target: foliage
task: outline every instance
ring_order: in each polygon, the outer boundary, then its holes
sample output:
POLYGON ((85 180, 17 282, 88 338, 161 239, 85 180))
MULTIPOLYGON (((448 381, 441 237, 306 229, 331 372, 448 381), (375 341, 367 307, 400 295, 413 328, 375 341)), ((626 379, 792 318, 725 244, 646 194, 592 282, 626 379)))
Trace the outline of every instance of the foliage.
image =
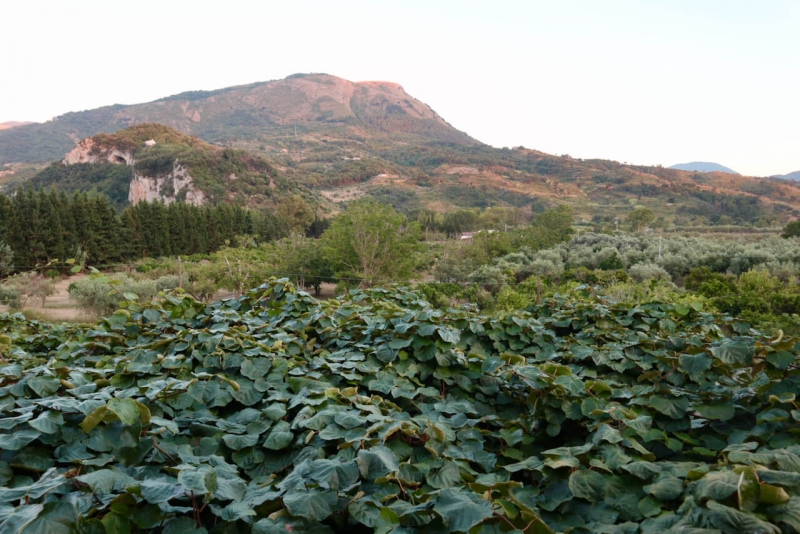
POLYGON ((117 209, 121 209, 130 204, 128 200, 130 185, 133 175, 132 168, 126 165, 107 163, 83 163, 71 165, 66 165, 59 161, 53 163, 32 178, 31 185, 38 189, 47 189, 51 188, 70 194, 77 192, 89 192, 94 195, 101 194, 107 196, 111 204, 117 209))
POLYGON ((800 220, 796 220, 789 223, 784 227, 783 232, 781 236, 785 238, 800 237, 800 220))
POLYGON ((167 276, 152 280, 136 280, 124 274, 118 273, 117 274, 86 277, 70 284, 68 291, 70 298, 76 301, 80 307, 98 314, 110 314, 120 307, 120 302, 128 300, 139 300, 145 303, 154 297, 161 291, 177 287, 178 283, 177 276, 167 276))
POLYGON ((396 187, 381 186, 370 190, 368 194, 382 204, 389 205, 397 211, 401 213, 408 213, 419 209, 420 203, 417 193, 413 190, 409 190, 396 187))
POLYGON ((31 189, 19 192, 12 198, 0 195, 0 275, 8 266, 10 248, 17 270, 29 270, 52 261, 78 259, 102 267, 144 257, 207 253, 215 251, 226 244, 235 244, 240 235, 254 236, 263 241, 277 239, 281 233, 271 214, 224 204, 213 206, 194 206, 182 203, 140 202, 118 214, 105 196, 78 194, 71 196, 51 190, 35 192, 31 189))
POLYGON ((133 305, 92 326, 56 326, 27 321, 21 316, 0 316, 0 349, 7 363, 0 367, 1 531, 164 532, 472 532, 687 532, 713 528, 720 532, 800 532, 796 392, 800 386, 799 347, 783 335, 769 339, 744 324, 703 312, 702 307, 667 304, 622 307, 600 300, 573 303, 555 297, 521 312, 482 316, 469 311, 434 311, 414 292, 379 290, 353 293, 343 301, 319 302, 278 280, 234 300, 205 305, 177 294, 150 306, 133 305))
POLYGON ((638 208, 626 216, 626 221, 630 227, 631 231, 639 232, 647 228, 655 219, 655 215, 653 211, 647 208, 638 208))
POLYGON ((6 303, 13 308, 22 308, 31 297, 40 299, 41 303, 41 307, 45 307, 46 298, 55 293, 55 287, 50 278, 35 272, 26 272, 17 274, 9 278, 5 282, 5 289, 0 292, 0 302, 6 303))
POLYGON ((278 204, 276 211, 276 216, 284 230, 285 235, 291 235, 295 233, 304 234, 315 220, 315 214, 311 205, 302 198, 298 193, 284 198, 278 204))
POLYGON ((273 273, 285 277, 302 287, 313 288, 316 294, 320 293, 322 283, 336 281, 333 277, 334 273, 330 262, 326 259, 319 240, 307 238, 302 236, 295 236, 278 241, 274 245, 275 269, 273 273))
POLYGON ((638 282, 642 282, 653 279, 660 280, 671 281, 671 278, 668 272, 662 267, 653 263, 638 263, 630 267, 628 271, 629 276, 638 282))
POLYGON ((800 335, 800 282, 793 276, 787 280, 782 280, 777 276, 773 275, 765 268, 761 267, 743 273, 738 277, 714 273, 706 268, 699 268, 692 271, 686 279, 686 287, 710 299, 719 310, 741 317, 766 331, 783 330, 792 335, 800 335))
POLYGON ((416 223, 410 223, 392 208, 381 204, 371 198, 365 197, 349 204, 346 212, 333 221, 321 238, 325 256, 338 276, 353 279, 367 285, 383 281, 394 281, 408 279, 414 265, 414 254, 419 238, 419 229, 416 223))
POLYGON ((752 241, 737 239, 712 239, 704 237, 690 237, 678 235, 638 235, 618 234, 612 235, 587 232, 571 239, 569 243, 557 248, 563 259, 567 269, 585 267, 589 269, 620 268, 629 268, 638 263, 654 263, 664 268, 673 279, 682 278, 695 268, 708 267, 712 272, 724 273, 729 271, 738 275, 760 265, 766 265, 775 268, 793 267, 795 273, 800 262, 800 248, 798 239, 781 239, 774 236, 752 241), (620 261, 613 259, 615 253, 620 261))
POLYGON ((20 296, 16 289, 10 285, 0 284, 0 304, 4 305, 8 305, 11 309, 18 309, 21 307, 20 296))
POLYGON ((0 279, 10 274, 14 269, 14 253, 10 246, 4 242, 0 240, 0 279))

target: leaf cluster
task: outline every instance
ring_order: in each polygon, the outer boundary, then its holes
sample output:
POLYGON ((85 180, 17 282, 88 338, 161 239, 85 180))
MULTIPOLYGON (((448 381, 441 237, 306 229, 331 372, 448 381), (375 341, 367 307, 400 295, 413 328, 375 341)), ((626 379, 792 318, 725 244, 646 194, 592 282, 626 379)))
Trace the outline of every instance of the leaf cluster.
POLYGON ((800 446, 798 439, 799 344, 781 335, 770 339, 744 324, 678 303, 629 306, 551 298, 526 311, 482 315, 469 311, 435 310, 416 293, 403 290, 352 291, 345 299, 320 302, 279 279, 232 300, 206 305, 177 293, 149 306, 132 305, 92 326, 55 326, 25 320, 21 315, 0 317, 0 487, 0 531, 19 532, 287 532, 599 532, 800 532, 800 446))

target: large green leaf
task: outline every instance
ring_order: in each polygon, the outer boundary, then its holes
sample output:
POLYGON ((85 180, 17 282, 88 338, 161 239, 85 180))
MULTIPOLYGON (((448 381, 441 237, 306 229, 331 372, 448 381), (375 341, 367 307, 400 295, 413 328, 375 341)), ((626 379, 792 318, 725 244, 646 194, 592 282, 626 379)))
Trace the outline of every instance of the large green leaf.
POLYGON ((771 524, 758 518, 757 516, 745 513, 711 500, 706 504, 710 511, 709 516, 710 522, 717 528, 725 532, 759 532, 765 534, 780 534, 781 530, 777 525, 771 524))
POLYGON ((351 486, 357 482, 359 475, 359 470, 356 462, 342 462, 335 460, 322 459, 311 462, 311 477, 323 486, 335 491, 343 490, 351 486))
POLYGON ((273 450, 279 450, 284 449, 292 443, 294 436, 290 429, 290 424, 284 421, 280 421, 271 428, 264 443, 264 447, 273 450))
POLYGON ((661 472, 654 482, 643 487, 644 491, 652 495, 662 501, 667 501, 678 498, 684 492, 684 485, 681 480, 670 473, 661 472))
POLYGON ((385 476, 390 473, 395 472, 399 469, 399 461, 392 450, 384 446, 377 446, 370 449, 365 449, 359 450, 356 460, 361 476, 366 479, 371 480, 385 476))
POLYGON ((73 527, 78 517, 78 512, 75 507, 71 503, 55 501, 46 504, 35 520, 26 525, 20 534, 70 534, 74 532, 73 527))
POLYGON ((698 354, 684 354, 680 355, 678 360, 681 368, 688 373, 693 374, 702 373, 710 368, 712 363, 712 358, 706 354, 702 353, 698 354))
POLYGON ((52 410, 48 410, 35 419, 29 421, 28 424, 35 429, 45 434, 53 434, 57 432, 64 423, 64 418, 60 412, 52 410))
POLYGON ((605 497, 606 487, 606 482, 602 475, 594 471, 588 470, 577 470, 572 473, 569 478, 569 487, 575 497, 583 498, 592 502, 602 501, 605 497))
POLYGON ((684 416, 685 412, 689 409, 689 401, 684 397, 670 397, 654 396, 649 399, 649 405, 653 407, 656 410, 674 419, 678 419, 684 416))
POLYGON ((222 438, 226 446, 234 450, 240 450, 246 447, 250 447, 256 444, 259 440, 259 435, 255 434, 246 434, 242 435, 226 434, 222 438))
POLYGON ((285 495, 282 500, 287 510, 294 516, 306 518, 313 521, 321 521, 327 518, 332 512, 330 501, 330 495, 319 491, 313 491, 292 490, 285 495))
POLYGON ((720 472, 713 472, 706 475, 694 484, 694 495, 696 499, 701 501, 706 499, 710 499, 716 501, 723 501, 738 491, 739 475, 729 471, 722 471, 720 472))
POLYGON ((712 354, 726 364, 736 364, 747 365, 751 364, 754 354, 753 347, 741 341, 726 341, 711 349, 712 354))
POLYGON ((13 451, 22 449, 41 436, 41 432, 34 429, 25 429, 14 431, 10 434, 0 434, 0 449, 3 449, 13 451))
POLYGON ((139 420, 140 414, 139 408, 135 400, 128 398, 123 399, 115 398, 108 401, 107 406, 108 410, 116 415, 123 424, 128 425, 133 425, 139 420))
POLYGON ((735 414, 735 408, 732 401, 723 401, 706 405, 695 405, 694 408, 703 418, 725 421, 732 419, 735 414))
POLYGON ((442 519, 451 532, 466 532, 486 519, 492 516, 492 506, 490 502, 474 494, 455 489, 445 489, 440 492, 433 509, 442 519))
POLYGON ((456 463, 451 461, 445 461, 441 467, 431 470, 428 475, 426 480, 429 485, 437 489, 449 488, 461 485, 462 478, 460 469, 456 463))

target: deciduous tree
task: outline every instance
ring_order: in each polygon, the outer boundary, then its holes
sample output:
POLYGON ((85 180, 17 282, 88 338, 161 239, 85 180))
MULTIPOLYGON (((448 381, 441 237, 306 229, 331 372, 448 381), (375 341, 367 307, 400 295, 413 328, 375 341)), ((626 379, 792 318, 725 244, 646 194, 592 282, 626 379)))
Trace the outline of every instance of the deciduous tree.
POLYGON ((373 283, 408 279, 412 271, 414 260, 414 252, 418 245, 420 231, 417 223, 409 223, 403 215, 399 214, 391 207, 383 205, 372 199, 364 198, 351 203, 346 212, 335 219, 328 230, 322 236, 325 256, 338 274, 360 280, 363 287, 373 283))

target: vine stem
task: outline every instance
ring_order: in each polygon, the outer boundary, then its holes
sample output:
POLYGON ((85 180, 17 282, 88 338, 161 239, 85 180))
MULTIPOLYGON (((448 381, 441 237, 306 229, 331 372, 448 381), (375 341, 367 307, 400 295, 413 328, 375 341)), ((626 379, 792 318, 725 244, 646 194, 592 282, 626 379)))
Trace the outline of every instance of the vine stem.
POLYGON ((155 435, 152 436, 153 440, 153 444, 154 446, 158 451, 172 462, 175 463, 175 459, 168 453, 158 446, 155 435))

